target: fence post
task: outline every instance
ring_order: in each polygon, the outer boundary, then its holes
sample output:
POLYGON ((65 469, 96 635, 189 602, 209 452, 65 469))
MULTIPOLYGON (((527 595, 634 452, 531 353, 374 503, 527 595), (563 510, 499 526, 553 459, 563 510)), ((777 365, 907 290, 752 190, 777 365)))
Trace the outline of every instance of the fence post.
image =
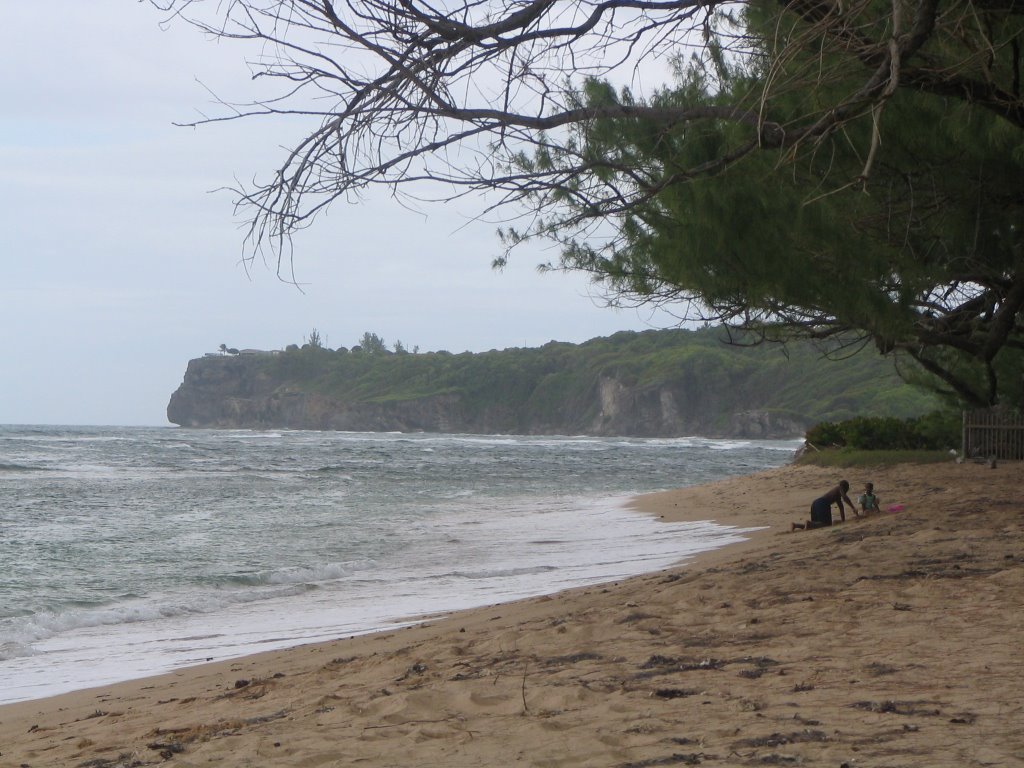
POLYGON ((961 455, 965 460, 967 457, 967 409, 962 410, 962 424, 961 447, 961 455))

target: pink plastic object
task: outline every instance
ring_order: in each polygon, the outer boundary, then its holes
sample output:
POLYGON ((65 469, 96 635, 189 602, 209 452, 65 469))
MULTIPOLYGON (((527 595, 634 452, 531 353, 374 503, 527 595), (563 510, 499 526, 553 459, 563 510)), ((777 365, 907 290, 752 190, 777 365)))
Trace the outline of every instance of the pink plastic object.
POLYGON ((890 505, 887 509, 888 512, 893 513, 904 511, 905 506, 901 504, 893 504, 895 505, 890 505))

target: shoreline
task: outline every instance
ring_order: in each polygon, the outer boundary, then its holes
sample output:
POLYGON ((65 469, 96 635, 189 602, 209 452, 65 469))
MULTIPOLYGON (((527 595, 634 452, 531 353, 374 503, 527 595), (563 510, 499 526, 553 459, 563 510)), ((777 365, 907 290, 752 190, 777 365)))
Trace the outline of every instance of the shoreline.
MULTIPOLYGON (((283 650, 350 637, 383 633, 491 605, 506 604, 654 572, 739 540, 745 534, 701 521, 694 526, 673 526, 666 535, 661 522, 639 514, 631 505, 642 493, 604 497, 583 497, 566 506, 561 520, 543 522, 525 535, 537 538, 559 537, 565 525, 566 541, 576 541, 572 551, 541 554, 543 567, 529 570, 530 561, 503 561, 497 570, 512 569, 503 576, 488 577, 491 588, 450 595, 427 589, 420 592, 421 601, 401 600, 393 605, 383 591, 373 604, 353 592, 339 593, 335 603, 313 591, 313 609, 303 595, 286 601, 279 598, 258 603, 264 622, 253 621, 250 614, 230 604, 219 620, 209 621, 205 615, 107 626, 84 626, 40 649, 40 655, 25 655, 0 663, 0 706, 46 699, 65 694, 150 678, 213 662, 231 661, 269 650, 283 650), (69 664, 62 647, 72 647, 79 658, 77 665, 69 664), (599 525, 603 533, 596 536, 588 528, 599 525), (525 578, 514 570, 522 566, 529 576, 525 578), (121 647, 127 654, 117 660, 121 647)), ((555 518, 551 507, 541 507, 545 518, 555 518)), ((428 580, 437 575, 430 570, 422 575, 428 580)), ((398 588, 408 591, 409 586, 396 582, 398 588)))
POLYGON ((528 597, 664 568, 695 549, 720 544, 714 526, 665 526, 624 506, 634 494, 777 465, 791 457, 793 444, 770 441, 655 440, 493 436, 195 432, 162 436, 131 428, 66 430, 41 427, 6 434, 22 467, 5 477, 11 496, 5 552, 17 564, 10 583, 14 612, 0 621, 0 702, 10 703, 172 670, 182 666, 394 627, 394 620, 528 597), (52 484, 46 515, 40 516, 34 502, 41 483, 52 484), (116 520, 122 508, 132 508, 131 521, 122 527, 116 520))
POLYGON ((839 479, 835 470, 791 466, 635 499, 633 508, 668 520, 712 520, 723 525, 758 529, 743 542, 699 554, 681 565, 612 583, 463 611, 410 627, 195 666, 159 676, 0 706, 0 766, 155 765, 172 758, 175 765, 349 765, 360 759, 370 765, 640 765, 651 760, 732 765, 771 759, 840 765, 982 765, 1024 761, 1024 739, 1013 725, 1024 714, 1023 663, 1024 556, 1016 494, 1024 477, 1024 466, 1008 462, 997 469, 949 463, 849 473, 854 498, 864 480, 873 480, 884 503, 906 503, 907 511, 811 532, 788 535, 789 522, 804 518, 811 499, 839 479))

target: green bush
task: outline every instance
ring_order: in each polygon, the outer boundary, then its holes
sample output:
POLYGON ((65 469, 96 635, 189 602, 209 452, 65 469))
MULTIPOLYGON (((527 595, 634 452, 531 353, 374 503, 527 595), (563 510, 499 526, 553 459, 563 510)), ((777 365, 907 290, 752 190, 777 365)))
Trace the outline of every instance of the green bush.
POLYGON ((962 438, 962 417, 960 412, 954 411, 936 411, 917 418, 917 428, 925 442, 926 447, 934 449, 947 449, 960 446, 962 438))
POLYGON ((902 419, 891 417, 859 417, 839 422, 822 422, 809 429, 805 437, 808 442, 818 447, 845 447, 860 450, 942 450, 957 446, 960 442, 960 418, 958 413, 937 411, 916 418, 902 419))
POLYGON ((841 447, 846 445, 846 439, 843 433, 841 423, 827 422, 820 422, 807 431, 805 438, 806 441, 818 447, 841 447))

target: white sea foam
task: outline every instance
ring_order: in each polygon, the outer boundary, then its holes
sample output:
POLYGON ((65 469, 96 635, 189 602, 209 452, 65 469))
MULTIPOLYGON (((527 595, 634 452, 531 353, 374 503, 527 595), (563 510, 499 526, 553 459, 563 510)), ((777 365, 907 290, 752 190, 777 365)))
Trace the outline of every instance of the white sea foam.
MULTIPOLYGON (((9 659, 4 665, 0 702, 33 698, 136 676, 152 674, 189 664, 404 625, 425 614, 438 615, 465 608, 533 596, 576 586, 615 580, 667 566, 688 555, 743 538, 743 532, 709 524, 665 524, 618 507, 594 507, 571 514, 568 508, 543 515, 544 528, 561 536, 541 544, 513 541, 516 525, 506 520, 489 526, 488 536, 500 531, 506 537, 501 545, 487 549, 481 535, 462 545, 459 552, 424 552, 379 580, 340 584, 327 588, 247 601, 235 595, 232 600, 87 612, 61 626, 55 620, 31 642, 32 656, 9 659), (482 566, 477 569, 449 569, 449 564, 464 559, 482 566), (39 675, 40 664, 61 672, 54 676, 39 675)), ((524 539, 537 532, 533 525, 517 533, 524 539)))
POLYGON ((663 567, 695 552, 736 540, 743 532, 708 524, 666 524, 623 508, 629 494, 698 482, 780 464, 796 442, 550 438, 276 432, 270 433, 157 430, 0 429, 0 454, 12 463, 67 467, 63 472, 5 472, 0 477, 7 504, 4 522, 7 572, 0 593, 7 617, 0 620, 0 702, 31 698, 171 669, 177 666, 405 624, 424 616, 621 578, 663 567))

